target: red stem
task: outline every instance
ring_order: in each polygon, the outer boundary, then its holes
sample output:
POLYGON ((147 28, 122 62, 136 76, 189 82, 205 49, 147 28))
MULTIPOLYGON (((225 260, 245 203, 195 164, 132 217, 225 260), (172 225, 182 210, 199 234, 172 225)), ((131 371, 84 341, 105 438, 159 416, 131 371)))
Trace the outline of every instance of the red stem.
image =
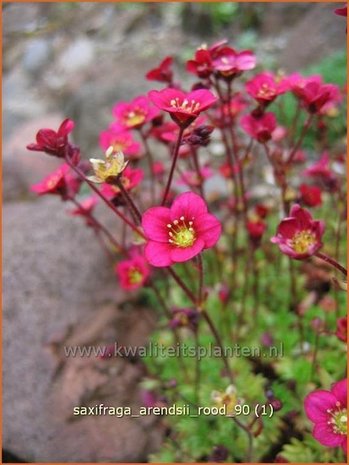
POLYGON ((165 191, 161 205, 165 205, 171 185, 175 168, 178 157, 180 145, 181 143, 184 130, 184 128, 180 127, 178 136, 174 150, 173 155, 172 164, 169 176, 165 190, 165 191))
POLYGON ((341 265, 334 259, 321 252, 317 252, 316 254, 315 252, 315 256, 321 259, 327 263, 331 265, 339 271, 344 275, 347 276, 347 269, 341 265))

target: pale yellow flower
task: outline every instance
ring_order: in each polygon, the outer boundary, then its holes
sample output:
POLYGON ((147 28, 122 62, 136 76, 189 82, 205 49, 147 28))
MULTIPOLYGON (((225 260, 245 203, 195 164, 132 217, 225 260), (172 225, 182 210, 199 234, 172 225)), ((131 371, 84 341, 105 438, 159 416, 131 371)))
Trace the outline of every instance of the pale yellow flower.
POLYGON ((224 392, 218 391, 212 391, 211 397, 214 403, 219 407, 226 406, 226 415, 234 415, 234 409, 240 402, 237 396, 237 391, 234 385, 229 385, 224 392))
POLYGON ((126 167, 128 162, 125 162, 124 155, 122 152, 115 152, 112 146, 107 149, 105 153, 105 160, 91 158, 90 162, 94 171, 94 175, 88 177, 89 180, 96 183, 114 183, 116 178, 121 174, 126 167))

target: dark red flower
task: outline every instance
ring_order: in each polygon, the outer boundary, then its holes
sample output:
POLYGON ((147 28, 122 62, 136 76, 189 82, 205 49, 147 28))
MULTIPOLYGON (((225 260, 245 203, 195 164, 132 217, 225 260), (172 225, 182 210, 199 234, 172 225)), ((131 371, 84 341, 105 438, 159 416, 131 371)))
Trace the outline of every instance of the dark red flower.
POLYGON ((246 225, 246 228, 249 235, 250 240, 255 243, 259 243, 266 229, 266 223, 263 221, 259 219, 255 220, 249 220, 246 225))
POLYGON ((74 127, 74 122, 69 119, 65 119, 61 124, 57 132, 53 130, 44 128, 39 130, 36 136, 36 143, 32 143, 26 146, 28 150, 35 151, 44 152, 48 154, 63 158, 67 155, 71 156, 73 154, 74 148, 68 141, 68 136, 72 131, 74 127))
POLYGON ((338 87, 332 84, 325 84, 316 81, 312 81, 304 85, 304 87, 298 87, 294 89, 294 93, 299 97, 302 105, 308 112, 313 114, 326 112, 326 108, 333 107, 333 105, 341 100, 341 95, 338 87))
POLYGON ((213 67, 211 55, 210 51, 206 49, 198 49, 195 54, 194 60, 188 60, 186 67, 187 71, 196 75, 200 78, 207 78, 211 75, 213 71, 213 67))
POLYGON ((147 80, 156 81, 162 82, 170 84, 172 83, 173 76, 173 72, 172 71, 171 66, 173 62, 173 58, 170 56, 166 56, 163 60, 159 65, 159 66, 150 70, 145 76, 147 80))
POLYGON ((347 341, 347 317, 342 317, 344 318, 339 318, 337 321, 336 336, 342 341, 346 343, 347 341))
POLYGON ((338 8, 334 10, 334 13, 340 16, 348 17, 347 16, 347 6, 343 6, 345 7, 338 8))
POLYGON ((301 184, 300 189, 301 196, 301 200, 306 206, 313 207, 318 206, 322 204, 322 192, 320 188, 316 186, 310 186, 305 184, 301 184))
POLYGON ((271 238, 271 242, 277 244, 283 253, 295 259, 302 259, 307 258, 315 254, 322 246, 322 236, 324 232, 325 226, 323 221, 314 220, 309 212, 296 204, 291 209, 290 216, 282 220, 277 229, 277 235, 271 238))

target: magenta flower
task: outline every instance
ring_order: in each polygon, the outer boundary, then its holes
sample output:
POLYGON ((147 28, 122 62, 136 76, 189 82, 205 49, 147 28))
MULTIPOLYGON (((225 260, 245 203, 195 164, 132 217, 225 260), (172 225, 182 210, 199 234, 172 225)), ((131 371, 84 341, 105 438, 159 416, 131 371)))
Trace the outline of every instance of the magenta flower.
POLYGON ((150 274, 150 269, 148 264, 144 257, 140 255, 134 255, 132 258, 125 260, 119 262, 115 267, 115 271, 119 279, 120 284, 123 289, 128 290, 134 290, 144 285, 150 274))
POLYGON ((137 158, 140 153, 141 146, 138 142, 133 139, 132 133, 126 130, 121 126, 114 123, 106 130, 101 132, 99 138, 99 143, 102 149, 105 151, 112 145, 114 152, 122 152, 130 158, 137 158))
POLYGON ((250 114, 245 115, 241 118, 240 123, 243 130, 253 138, 259 142, 264 143, 271 139, 273 131, 276 129, 277 125, 276 118, 274 114, 269 112, 257 117, 250 114))
POLYGON ((205 249, 212 247, 216 244, 220 237, 222 229, 220 224, 216 217, 208 213, 206 202, 198 195, 190 192, 186 192, 176 197, 170 208, 162 207, 153 207, 149 209, 143 214, 142 221, 143 230, 147 239, 147 243, 145 249, 145 257, 151 265, 158 267, 166 267, 178 262, 185 262, 197 255, 205 249))
POLYGON ((44 152, 48 154, 63 158, 67 155, 71 155, 74 148, 69 144, 68 140, 68 136, 72 131, 74 127, 74 122, 69 119, 65 119, 61 124, 57 132, 53 130, 44 128, 39 130, 36 136, 36 143, 32 143, 26 146, 28 150, 35 151, 44 152))
POLYGON ((246 83, 246 89, 248 94, 252 97, 259 103, 265 105, 269 104, 279 95, 284 92, 283 88, 276 80, 272 73, 264 72, 257 75, 246 83))
POLYGON ((343 6, 345 7, 338 8, 334 10, 334 13, 337 15, 347 17, 347 6, 343 6))
POLYGON ((166 56, 163 60, 159 65, 159 66, 150 70, 145 76, 147 80, 162 82, 170 84, 172 83, 173 75, 173 73, 171 67, 173 62, 173 58, 170 56, 166 56))
POLYGON ((160 91, 153 90, 148 93, 150 100, 159 108, 169 113, 171 117, 180 127, 185 128, 190 124, 198 117, 200 113, 208 108, 218 100, 209 90, 201 89, 187 93, 176 89, 168 88, 160 91))
POLYGON ((294 89, 294 93, 299 97, 303 107, 310 113, 322 113, 320 114, 326 113, 327 110, 333 108, 335 104, 341 102, 341 95, 339 90, 337 86, 332 84, 324 84, 321 82, 315 81, 306 83, 304 86, 301 86, 294 89))
POLYGON ((313 220, 311 214, 307 210, 302 208, 296 203, 291 209, 290 216, 282 220, 277 229, 277 235, 271 238, 271 242, 277 244, 283 253, 295 259, 302 259, 307 258, 315 254, 323 245, 321 241, 325 226, 323 221, 313 220))
POLYGON ((134 99, 130 102, 120 102, 113 107, 113 113, 118 123, 122 125, 125 129, 140 128, 145 124, 151 121, 159 115, 159 111, 155 107, 151 106, 149 100, 144 96, 139 96, 134 99))
POLYGON ((259 244, 265 231, 267 226, 265 222, 259 219, 254 219, 256 220, 251 220, 247 221, 246 226, 246 227, 250 240, 257 245, 259 244))
POLYGON ((178 185, 185 185, 191 187, 197 187, 201 185, 203 181, 204 181, 213 175, 213 172, 210 166, 206 165, 204 165, 201 169, 200 167, 199 174, 197 171, 193 170, 187 170, 182 172, 180 177, 178 181, 178 185))
POLYGON ((98 203, 98 199, 95 195, 91 195, 85 199, 80 203, 80 207, 78 207, 74 209, 70 212, 73 216, 84 216, 89 215, 91 214, 98 203))
POLYGON ((218 76, 228 79, 231 79, 245 71, 254 69, 256 65, 256 57, 252 52, 248 50, 240 52, 235 51, 232 47, 227 46, 219 49, 215 54, 213 61, 213 67, 218 76))
POLYGON ((342 447, 345 453, 347 449, 347 380, 344 379, 333 384, 330 391, 324 390, 317 390, 307 395, 304 401, 304 406, 307 417, 314 423, 313 435, 316 440, 323 445, 329 447, 342 447))
POLYGON ((78 193, 81 184, 81 180, 76 177, 71 171, 69 166, 67 164, 63 164, 56 170, 50 174, 46 177, 40 182, 31 186, 31 190, 40 196, 48 194, 59 195, 61 196, 63 200, 66 200, 73 197, 78 193))
MULTIPOLYGON (((127 191, 131 191, 140 184, 144 177, 144 171, 140 168, 134 168, 127 166, 122 173, 120 177, 120 180, 123 186, 127 191)), ((104 196, 110 200, 119 195, 121 191, 120 191, 119 187, 113 184, 103 183, 100 190, 104 196)))

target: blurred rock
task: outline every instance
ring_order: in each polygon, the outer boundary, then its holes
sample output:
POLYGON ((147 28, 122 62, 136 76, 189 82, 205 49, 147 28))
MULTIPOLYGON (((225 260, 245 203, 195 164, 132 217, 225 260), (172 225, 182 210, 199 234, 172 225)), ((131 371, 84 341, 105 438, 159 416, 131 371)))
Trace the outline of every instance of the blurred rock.
POLYGON ((144 344, 154 323, 149 312, 131 301, 124 310, 118 305, 126 296, 118 291, 113 273, 91 231, 87 230, 77 221, 66 215, 56 199, 44 198, 34 203, 13 203, 5 205, 3 211, 4 246, 3 275, 4 374, 3 379, 3 445, 10 452, 33 462, 145 462, 148 454, 159 446, 162 435, 155 423, 150 429, 141 419, 110 416, 73 416, 73 407, 83 405, 94 406, 101 403, 107 406, 140 406, 137 384, 143 374, 143 366, 118 357, 105 361, 97 357, 66 357, 62 346, 71 344, 96 345, 117 341, 122 344, 144 344))
POLYGON ((334 9, 342 5, 333 3, 312 4, 313 5, 289 31, 288 40, 284 50, 280 54, 278 58, 279 66, 283 67, 288 71, 294 71, 318 62, 322 60, 333 52, 346 48, 346 21, 334 14, 334 9))
POLYGON ((65 117, 58 114, 48 114, 46 117, 36 118, 17 126, 13 133, 3 141, 3 197, 4 201, 12 201, 20 199, 33 199, 34 195, 30 193, 30 186, 39 181, 60 165, 62 161, 55 157, 46 155, 42 153, 28 151, 26 147, 30 142, 35 142, 35 137, 38 130, 45 127, 57 129, 65 117))
POLYGON ((37 38, 27 43, 25 47, 23 59, 23 65, 25 70, 31 73, 35 73, 39 72, 42 67, 47 63, 50 56, 50 45, 48 41, 41 38, 37 38))
POLYGON ((80 37, 82 38, 78 38, 68 46, 59 59, 58 64, 61 69, 65 72, 69 73, 73 73, 90 65, 94 57, 94 46, 92 41, 86 38, 80 37))

